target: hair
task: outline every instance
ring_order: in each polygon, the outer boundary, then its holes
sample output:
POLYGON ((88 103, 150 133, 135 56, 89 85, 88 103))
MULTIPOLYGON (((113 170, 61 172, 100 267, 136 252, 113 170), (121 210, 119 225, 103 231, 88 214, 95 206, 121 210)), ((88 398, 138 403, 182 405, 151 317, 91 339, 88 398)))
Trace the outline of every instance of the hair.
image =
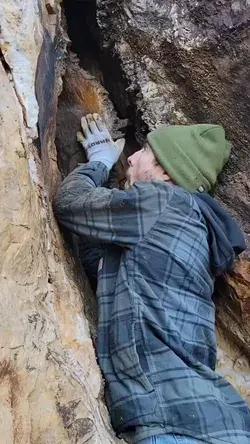
POLYGON ((147 142, 146 142, 144 147, 145 151, 150 152, 152 152, 152 149, 149 143, 147 142))
POLYGON ((147 142, 146 141, 144 148, 146 152, 152 152, 154 156, 155 161, 155 165, 158 165, 159 163, 155 156, 151 147, 149 143, 147 142))

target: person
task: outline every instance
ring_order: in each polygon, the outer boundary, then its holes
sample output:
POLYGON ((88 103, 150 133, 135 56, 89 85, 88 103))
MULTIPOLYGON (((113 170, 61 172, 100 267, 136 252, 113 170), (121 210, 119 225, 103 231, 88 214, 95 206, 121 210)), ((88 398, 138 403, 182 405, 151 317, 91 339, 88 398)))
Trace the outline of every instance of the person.
POLYGON ((88 163, 78 166, 60 185, 54 204, 54 212, 60 224, 78 235, 90 240, 101 251, 97 287, 98 309, 98 330, 97 355, 106 383, 106 399, 113 426, 118 436, 131 443, 150 444, 250 444, 250 416, 248 406, 229 383, 215 372, 216 358, 215 308, 212 298, 215 277, 230 268, 236 255, 245 249, 244 238, 236 223, 217 202, 208 194, 229 157, 230 146, 220 125, 161 126, 148 134, 145 147, 128 158, 127 185, 125 190, 105 188, 111 167, 117 162, 123 148, 124 140, 113 142, 100 116, 95 114, 82 118, 83 146, 87 153, 88 163))

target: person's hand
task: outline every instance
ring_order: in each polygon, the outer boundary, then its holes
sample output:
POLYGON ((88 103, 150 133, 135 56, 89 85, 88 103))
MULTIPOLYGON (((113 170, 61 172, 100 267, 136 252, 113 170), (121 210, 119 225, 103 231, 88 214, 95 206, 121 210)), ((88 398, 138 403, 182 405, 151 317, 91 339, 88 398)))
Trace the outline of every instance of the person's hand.
POLYGON ((81 119, 81 123, 83 134, 78 132, 77 137, 78 141, 80 141, 86 152, 87 157, 89 161, 97 161, 101 162, 106 165, 109 170, 110 171, 113 166, 118 160, 123 150, 125 143, 125 139, 120 139, 115 142, 112 140, 111 136, 100 115, 98 114, 89 114, 81 119))

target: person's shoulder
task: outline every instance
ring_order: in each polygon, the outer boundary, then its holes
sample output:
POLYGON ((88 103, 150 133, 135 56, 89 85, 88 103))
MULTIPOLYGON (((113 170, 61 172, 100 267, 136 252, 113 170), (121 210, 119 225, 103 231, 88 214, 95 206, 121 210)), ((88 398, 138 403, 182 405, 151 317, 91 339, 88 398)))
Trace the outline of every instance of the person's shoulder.
POLYGON ((167 182, 161 181, 154 180, 150 181, 143 181, 135 182, 131 188, 128 189, 130 190, 134 189, 136 190, 153 191, 157 192, 160 190, 167 192, 173 192, 174 185, 167 182))
POLYGON ((145 181, 135 182, 132 187, 126 190, 127 199, 131 198, 144 199, 142 200, 149 199, 153 201, 159 199, 174 207, 178 207, 184 211, 191 208, 199 212, 198 206, 193 196, 193 194, 178 186, 170 182, 157 181, 145 181))
POLYGON ((191 206, 196 205, 192 194, 184 189, 170 182, 158 181, 155 180, 151 181, 145 181, 135 182, 133 186, 127 190, 130 193, 136 193, 145 195, 147 194, 151 195, 160 193, 165 194, 175 202, 180 202, 178 203, 184 202, 191 206))
POLYGON ((133 185, 123 192, 123 200, 127 202, 127 204, 135 202, 137 206, 138 205, 154 209, 155 207, 163 209, 170 202, 172 197, 173 191, 172 187, 167 185, 162 181, 141 181, 133 183, 133 185))
POLYGON ((171 205, 180 209, 186 213, 190 211, 190 210, 194 210, 196 213, 200 213, 200 211, 196 201, 194 198, 193 193, 191 193, 183 188, 177 185, 173 184, 165 184, 172 189, 172 194, 171 205))

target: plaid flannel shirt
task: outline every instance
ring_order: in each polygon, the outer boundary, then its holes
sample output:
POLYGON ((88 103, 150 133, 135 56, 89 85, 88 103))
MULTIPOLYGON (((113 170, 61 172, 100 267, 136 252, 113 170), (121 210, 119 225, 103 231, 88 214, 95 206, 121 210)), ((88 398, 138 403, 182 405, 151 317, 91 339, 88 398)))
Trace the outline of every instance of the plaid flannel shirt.
POLYGON ((176 186, 160 182, 149 182, 137 183, 127 191, 103 188, 108 176, 107 168, 99 162, 91 162, 75 169, 61 184, 54 205, 55 213, 61 224, 73 232, 101 242, 103 246, 103 266, 99 273, 97 294, 99 311, 98 340, 98 359, 106 381, 106 398, 113 425, 118 435, 133 443, 147 437, 169 433, 182 434, 213 444, 250 444, 249 408, 228 382, 215 373, 216 355, 215 308, 211 298, 214 280, 210 270, 208 231, 198 206, 191 194, 176 186))

